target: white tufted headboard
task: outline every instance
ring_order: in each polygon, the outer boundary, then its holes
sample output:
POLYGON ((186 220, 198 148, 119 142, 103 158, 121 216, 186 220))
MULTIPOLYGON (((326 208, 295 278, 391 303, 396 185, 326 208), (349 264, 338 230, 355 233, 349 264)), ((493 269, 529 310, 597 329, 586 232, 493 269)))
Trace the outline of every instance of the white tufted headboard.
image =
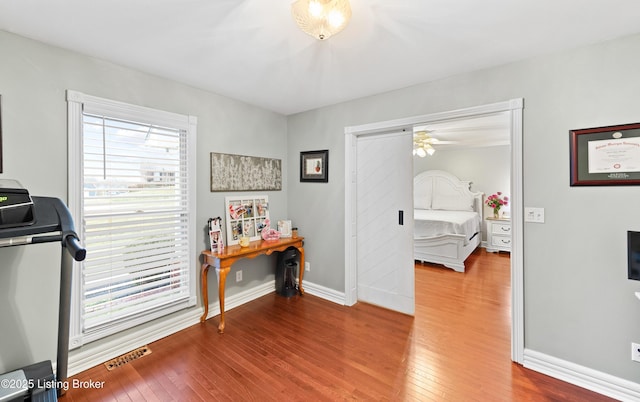
POLYGON ((418 174, 414 178, 414 208, 421 209, 458 210, 474 211, 478 212, 482 220, 483 217, 483 193, 479 192, 474 193, 469 190, 471 182, 467 181, 462 181, 450 173, 439 170, 430 170, 418 174))

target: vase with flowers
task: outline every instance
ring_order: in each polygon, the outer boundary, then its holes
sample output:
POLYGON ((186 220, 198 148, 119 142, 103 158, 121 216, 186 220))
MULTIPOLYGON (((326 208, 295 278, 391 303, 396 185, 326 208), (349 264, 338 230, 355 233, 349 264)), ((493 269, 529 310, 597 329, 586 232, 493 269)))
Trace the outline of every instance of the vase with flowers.
POLYGON ((508 206, 509 197, 503 196, 501 192, 496 193, 491 195, 485 200, 486 205, 493 209, 494 218, 499 218, 499 211, 502 206, 508 206))

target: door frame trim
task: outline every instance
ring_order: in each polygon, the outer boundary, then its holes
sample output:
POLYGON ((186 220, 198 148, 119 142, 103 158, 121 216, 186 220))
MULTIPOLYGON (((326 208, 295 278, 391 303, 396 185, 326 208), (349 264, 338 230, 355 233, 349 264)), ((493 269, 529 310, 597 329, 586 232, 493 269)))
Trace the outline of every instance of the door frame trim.
POLYGON ((356 141, 358 136, 382 134, 392 131, 411 131, 416 124, 430 123, 448 120, 473 117, 500 112, 510 112, 511 164, 511 205, 512 229, 511 272, 511 360, 522 365, 524 352, 524 278, 523 237, 523 159, 522 150, 523 112, 524 102, 521 97, 507 101, 467 108, 360 125, 345 127, 345 269, 345 305, 351 306, 357 302, 357 237, 355 221, 357 204, 356 199, 356 141))

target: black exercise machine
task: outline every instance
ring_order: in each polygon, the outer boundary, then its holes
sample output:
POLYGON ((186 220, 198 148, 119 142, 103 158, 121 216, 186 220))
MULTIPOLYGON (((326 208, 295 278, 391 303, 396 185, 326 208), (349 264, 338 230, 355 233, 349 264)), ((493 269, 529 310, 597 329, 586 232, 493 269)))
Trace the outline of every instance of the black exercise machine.
POLYGON ((50 361, 36 363, 8 373, 0 374, 3 386, 0 389, 0 402, 17 400, 46 401, 55 400, 66 391, 64 385, 67 379, 72 271, 73 260, 84 261, 87 252, 79 243, 70 212, 66 206, 60 199, 51 197, 33 197, 15 180, 0 180, 0 247, 4 247, 53 242, 61 242, 61 264, 56 375, 54 378, 50 361), (4 385, 17 385, 17 387, 5 387, 4 385))

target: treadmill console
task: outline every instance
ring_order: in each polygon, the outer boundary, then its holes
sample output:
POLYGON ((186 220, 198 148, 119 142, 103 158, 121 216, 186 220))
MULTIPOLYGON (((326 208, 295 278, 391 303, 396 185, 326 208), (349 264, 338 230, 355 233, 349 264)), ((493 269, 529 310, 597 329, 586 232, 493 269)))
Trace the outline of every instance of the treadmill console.
POLYGON ((34 223, 33 201, 29 193, 18 181, 14 180, 0 179, 0 229, 30 225, 34 223))

